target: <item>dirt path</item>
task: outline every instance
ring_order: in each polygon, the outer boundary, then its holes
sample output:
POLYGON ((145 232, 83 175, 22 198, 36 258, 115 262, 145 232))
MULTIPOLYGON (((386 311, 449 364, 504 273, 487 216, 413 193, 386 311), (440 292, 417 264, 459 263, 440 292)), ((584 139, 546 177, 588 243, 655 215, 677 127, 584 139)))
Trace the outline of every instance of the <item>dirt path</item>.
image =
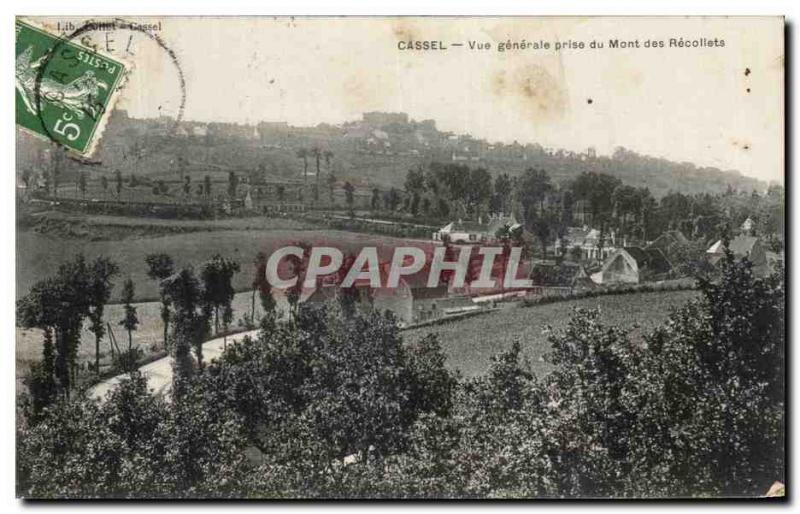
MULTIPOLYGON (((167 394, 172 384, 172 368, 173 358, 169 356, 149 363, 139 368, 148 381, 148 387, 156 394, 167 394)), ((259 330, 253 330, 228 336, 226 338, 220 337, 208 341, 203 344, 203 359, 207 363, 219 357, 222 353, 226 345, 240 340, 249 335, 253 338, 259 330)), ((90 397, 103 399, 110 390, 120 383, 128 374, 121 374, 101 382, 90 389, 86 394, 90 397)))

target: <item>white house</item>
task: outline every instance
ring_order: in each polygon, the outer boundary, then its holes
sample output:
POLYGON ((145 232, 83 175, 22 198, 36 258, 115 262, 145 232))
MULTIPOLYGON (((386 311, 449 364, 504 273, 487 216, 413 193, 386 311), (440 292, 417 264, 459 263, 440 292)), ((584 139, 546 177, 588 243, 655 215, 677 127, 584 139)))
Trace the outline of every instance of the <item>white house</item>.
POLYGON ((476 243, 497 241, 497 232, 502 228, 513 230, 521 226, 513 216, 506 216, 502 213, 495 215, 490 215, 489 219, 485 222, 480 218, 477 222, 471 221, 464 221, 460 220, 450 223, 438 231, 433 233, 432 238, 436 241, 442 241, 446 239, 453 243, 476 243))

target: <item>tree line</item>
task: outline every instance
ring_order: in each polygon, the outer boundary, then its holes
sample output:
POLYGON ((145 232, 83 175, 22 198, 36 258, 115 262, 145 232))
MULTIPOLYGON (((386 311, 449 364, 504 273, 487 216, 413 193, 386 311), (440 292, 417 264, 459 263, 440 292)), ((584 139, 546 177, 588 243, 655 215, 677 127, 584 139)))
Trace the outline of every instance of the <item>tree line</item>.
POLYGON ((647 187, 633 187, 611 175, 594 172, 585 172, 570 180, 556 184, 545 169, 529 168, 517 177, 503 173, 493 176, 487 169, 460 164, 431 162, 429 166, 412 169, 407 172, 404 190, 390 189, 381 195, 379 190, 374 189, 371 205, 375 211, 402 212, 414 217, 423 216, 443 223, 459 219, 476 221, 498 213, 512 214, 538 242, 543 254, 572 227, 587 225, 600 231, 603 238, 609 238, 610 232, 633 243, 645 244, 668 230, 679 230, 690 239, 707 241, 720 239, 724 233, 731 233, 749 217, 755 222, 753 232, 766 238, 774 249, 782 250, 784 226, 784 188, 773 184, 765 193, 737 191, 730 187, 725 193, 712 194, 706 193, 688 194, 672 191, 659 199, 655 198, 647 187))

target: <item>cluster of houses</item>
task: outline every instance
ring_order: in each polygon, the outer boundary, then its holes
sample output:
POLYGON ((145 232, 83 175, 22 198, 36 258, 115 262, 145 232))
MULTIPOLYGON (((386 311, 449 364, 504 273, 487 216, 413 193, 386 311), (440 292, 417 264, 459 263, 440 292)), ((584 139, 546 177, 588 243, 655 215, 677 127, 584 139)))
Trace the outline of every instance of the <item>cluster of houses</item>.
MULTIPOLYGON (((674 259, 689 241, 679 230, 669 230, 647 244, 634 245, 611 229, 606 235, 594 227, 569 227, 554 243, 555 261, 539 261, 532 266, 533 282, 542 285, 582 287, 609 286, 624 284, 635 284, 669 278, 675 275, 674 259)), ((512 230, 521 226, 514 217, 501 214, 490 216, 487 221, 467 222, 460 221, 450 223, 433 234, 433 241, 448 241, 454 244, 487 243, 497 242, 499 230, 504 227, 512 230)), ((753 264, 753 271, 759 277, 769 273, 782 258, 779 254, 767 251, 761 238, 753 235, 754 223, 749 217, 742 225, 739 234, 729 242, 729 248, 736 258, 748 258, 753 264)), ((706 261, 714 267, 724 254, 723 241, 719 240, 709 247, 706 253, 706 261)))
MULTIPOLYGON (((644 246, 629 245, 627 239, 617 237, 613 232, 605 239, 596 228, 571 228, 556 245, 556 259, 527 262, 523 269, 534 285, 534 290, 516 291, 504 290, 500 284, 493 290, 470 290, 468 286, 457 291, 444 284, 431 288, 427 287, 427 270, 402 278, 397 289, 370 288, 368 283, 355 283, 359 302, 379 309, 393 311, 401 325, 412 325, 479 310, 507 297, 523 295, 561 295, 595 289, 639 284, 676 277, 674 262, 689 241, 679 230, 669 230, 644 246), (568 251, 557 251, 567 247, 568 251)), ((475 222, 453 221, 432 234, 434 242, 461 245, 496 243, 503 232, 519 228, 520 224, 511 216, 500 214, 475 222)), ((748 258, 753 264, 753 272, 758 276, 766 276, 782 258, 779 254, 768 251, 762 239, 752 234, 752 220, 747 219, 740 232, 727 246, 736 258, 748 258)), ((338 293, 338 288, 332 284, 322 284, 307 295, 306 301, 319 302, 330 300, 338 293)), ((705 251, 705 260, 712 266, 717 265, 725 252, 723 241, 717 241, 705 251)))

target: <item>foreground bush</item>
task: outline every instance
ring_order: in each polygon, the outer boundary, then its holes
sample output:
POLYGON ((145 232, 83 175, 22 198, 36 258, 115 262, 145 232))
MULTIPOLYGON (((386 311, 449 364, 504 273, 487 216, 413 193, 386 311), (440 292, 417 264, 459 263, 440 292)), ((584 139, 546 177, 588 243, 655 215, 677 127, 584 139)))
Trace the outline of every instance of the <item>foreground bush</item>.
POLYGON ((86 400, 59 403, 20 429, 18 436, 19 491, 22 495, 42 497, 165 496, 483 498, 621 496, 630 497, 759 495, 784 475, 784 282, 781 272, 762 280, 754 277, 748 262, 736 262, 729 254, 723 263, 719 282, 700 282, 701 297, 673 313, 666 324, 644 336, 624 327, 605 326, 596 310, 576 310, 565 332, 550 334, 552 372, 542 378, 532 375, 519 343, 495 357, 485 376, 463 381, 444 367, 444 357, 433 335, 410 347, 402 344, 395 320, 389 315, 345 309, 337 305, 301 308, 294 322, 282 325, 265 318, 260 336, 231 346, 223 356, 180 388, 186 392, 172 404, 153 397, 135 374, 100 405, 86 400))

